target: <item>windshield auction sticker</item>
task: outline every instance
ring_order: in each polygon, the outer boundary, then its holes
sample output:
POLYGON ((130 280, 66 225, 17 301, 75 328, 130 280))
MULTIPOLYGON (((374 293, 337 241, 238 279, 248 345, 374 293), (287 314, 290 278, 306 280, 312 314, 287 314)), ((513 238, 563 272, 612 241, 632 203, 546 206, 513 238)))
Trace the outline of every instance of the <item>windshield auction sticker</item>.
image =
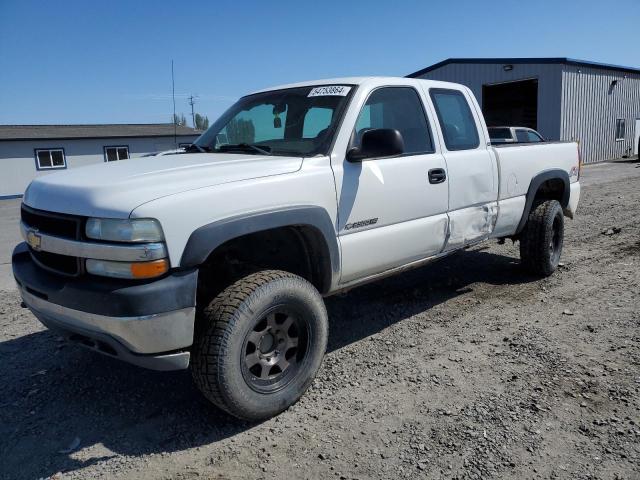
POLYGON ((308 97, 327 96, 345 96, 350 92, 351 87, 347 86, 339 86, 328 86, 316 87, 312 89, 308 95, 308 97))

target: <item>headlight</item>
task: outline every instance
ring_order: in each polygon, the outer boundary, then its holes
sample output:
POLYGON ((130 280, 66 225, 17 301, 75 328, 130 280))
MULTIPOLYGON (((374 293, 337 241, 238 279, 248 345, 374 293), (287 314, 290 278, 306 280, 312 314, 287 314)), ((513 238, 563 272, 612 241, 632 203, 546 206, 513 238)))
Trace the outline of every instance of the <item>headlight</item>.
POLYGON ((155 242, 162 241, 164 237, 160 224, 156 219, 112 219, 88 218, 85 229, 86 236, 93 239, 109 241, 124 242, 155 242))
POLYGON ((110 277, 132 279, 146 279, 156 277, 162 275, 167 272, 169 268, 169 264, 167 259, 163 259, 147 262, 121 262, 90 259, 86 259, 86 271, 91 274, 110 277))

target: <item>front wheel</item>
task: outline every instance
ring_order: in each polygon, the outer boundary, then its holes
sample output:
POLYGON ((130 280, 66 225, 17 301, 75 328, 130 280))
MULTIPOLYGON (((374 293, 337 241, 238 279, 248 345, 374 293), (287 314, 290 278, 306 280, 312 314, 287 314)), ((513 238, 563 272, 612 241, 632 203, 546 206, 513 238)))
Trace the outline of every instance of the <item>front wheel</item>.
POLYGON ((239 418, 252 421, 268 418, 284 410, 296 402, 309 387, 320 365, 326 348, 328 333, 327 313, 321 296, 309 282, 291 273, 274 270, 266 270, 249 275, 237 281, 222 292, 204 309, 202 334, 194 342, 192 362, 192 375, 196 385, 208 400, 227 412, 239 418))
POLYGON ((530 272, 536 275, 547 276, 551 275, 558 267, 563 246, 564 228, 564 218, 561 205, 557 200, 549 200, 536 204, 531 211, 527 222, 520 238, 520 255, 523 266, 530 272))

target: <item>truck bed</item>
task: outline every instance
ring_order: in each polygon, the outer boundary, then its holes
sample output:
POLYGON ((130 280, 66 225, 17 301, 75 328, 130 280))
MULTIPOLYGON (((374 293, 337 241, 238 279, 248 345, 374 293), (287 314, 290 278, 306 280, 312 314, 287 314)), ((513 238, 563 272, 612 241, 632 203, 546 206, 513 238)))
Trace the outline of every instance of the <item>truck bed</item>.
MULTIPOLYGON (((526 194, 531 178, 537 174, 546 170, 557 169, 565 170, 569 175, 571 170, 579 165, 578 149, 576 142, 553 142, 492 145, 498 162, 499 180, 499 193, 498 200, 503 200, 524 195, 526 194)), ((577 180, 577 176, 571 180, 577 180)))

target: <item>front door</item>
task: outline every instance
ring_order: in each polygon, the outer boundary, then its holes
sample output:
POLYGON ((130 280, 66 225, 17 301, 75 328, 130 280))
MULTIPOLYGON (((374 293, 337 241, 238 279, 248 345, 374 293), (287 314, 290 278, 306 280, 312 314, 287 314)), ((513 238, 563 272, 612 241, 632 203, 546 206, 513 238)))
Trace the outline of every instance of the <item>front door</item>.
POLYGON ((640 157, 640 118, 635 120, 635 126, 634 143, 633 147, 634 151, 634 154, 640 157))
POLYGON ((447 227, 448 183, 446 176, 433 183, 429 183, 429 172, 437 168, 446 173, 444 157, 434 148, 429 119, 425 111, 421 94, 411 86, 383 87, 372 91, 361 110, 353 130, 350 147, 358 146, 363 132, 373 128, 390 128, 399 130, 404 140, 404 154, 388 158, 367 159, 360 162, 344 161, 333 167, 336 177, 341 179, 338 195, 338 229, 342 252, 342 271, 341 284, 365 277, 439 253, 443 249, 447 227))

